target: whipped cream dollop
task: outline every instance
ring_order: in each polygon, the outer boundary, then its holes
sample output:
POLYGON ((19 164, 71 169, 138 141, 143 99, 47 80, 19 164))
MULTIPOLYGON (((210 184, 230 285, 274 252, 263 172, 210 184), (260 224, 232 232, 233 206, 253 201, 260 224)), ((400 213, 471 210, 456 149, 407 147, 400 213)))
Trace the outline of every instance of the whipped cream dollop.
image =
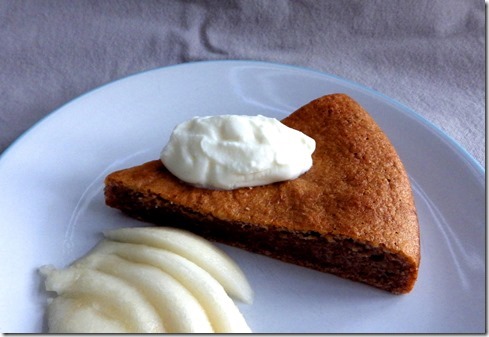
POLYGON ((262 116, 222 115, 218 116, 196 117, 180 124, 174 129, 169 141, 161 153, 161 160, 168 170, 178 178, 192 185, 205 188, 229 190, 244 187, 250 187, 269 184, 276 182, 295 179, 310 169, 312 165, 312 157, 316 144, 312 138, 299 131, 288 127, 276 119, 262 116))

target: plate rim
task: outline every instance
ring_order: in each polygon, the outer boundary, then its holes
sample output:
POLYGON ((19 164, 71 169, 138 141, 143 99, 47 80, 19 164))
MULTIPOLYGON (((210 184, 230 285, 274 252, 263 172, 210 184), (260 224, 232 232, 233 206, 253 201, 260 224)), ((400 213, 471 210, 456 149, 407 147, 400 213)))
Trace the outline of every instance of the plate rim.
POLYGON ((112 85, 138 76, 143 76, 147 73, 159 71, 163 71, 179 67, 194 67, 213 63, 232 64, 250 64, 268 66, 308 72, 318 75, 331 78, 347 84, 375 96, 392 104, 418 121, 439 137, 448 142, 455 151, 468 162, 481 178, 485 178, 485 168, 467 150, 450 135, 445 132, 438 126, 408 106, 372 88, 337 75, 303 66, 271 62, 267 61, 248 60, 232 59, 227 59, 223 60, 204 60, 187 62, 152 68, 127 75, 102 84, 91 89, 77 96, 62 104, 41 118, 20 134, 0 155, 0 165, 8 156, 27 135, 42 124, 70 105, 112 85))

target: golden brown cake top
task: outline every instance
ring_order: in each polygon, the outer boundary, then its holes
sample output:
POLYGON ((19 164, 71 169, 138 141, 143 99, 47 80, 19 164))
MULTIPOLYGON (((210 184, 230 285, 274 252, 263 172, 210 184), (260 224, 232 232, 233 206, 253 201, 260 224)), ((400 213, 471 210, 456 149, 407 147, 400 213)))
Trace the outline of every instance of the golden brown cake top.
POLYGON ((321 97, 304 106, 283 120, 284 124, 303 132, 316 140, 316 150, 313 155, 313 166, 309 171, 294 180, 251 188, 245 188, 229 191, 211 190, 193 187, 181 181, 166 170, 160 161, 153 161, 137 167, 112 173, 107 179, 107 183, 121 183, 130 188, 155 194, 176 204, 232 223, 248 223, 260 226, 276 226, 288 231, 311 231, 326 235, 337 235, 347 237, 377 246, 382 246, 394 252, 399 252, 409 257, 417 264, 419 260, 419 227, 411 187, 403 166, 394 148, 384 133, 367 112, 351 98, 343 94, 335 94, 321 97))

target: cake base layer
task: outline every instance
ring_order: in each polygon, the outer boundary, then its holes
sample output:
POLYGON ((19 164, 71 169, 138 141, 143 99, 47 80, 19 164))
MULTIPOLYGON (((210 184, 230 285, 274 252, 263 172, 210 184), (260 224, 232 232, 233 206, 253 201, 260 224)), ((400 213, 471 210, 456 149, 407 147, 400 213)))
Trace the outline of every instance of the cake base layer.
POLYGON ((328 235, 324 236, 315 231, 291 231, 279 227, 259 226, 243 222, 231 223, 209 216, 204 216, 184 207, 176 207, 172 202, 155 195, 145 194, 114 184, 106 187, 106 203, 121 210, 129 216, 143 221, 158 225, 175 227, 188 230, 210 240, 226 244, 287 262, 329 273, 348 279, 364 283, 397 294, 401 294, 410 291, 416 279, 417 267, 403 257, 378 247, 356 241, 350 238, 339 235, 328 235))

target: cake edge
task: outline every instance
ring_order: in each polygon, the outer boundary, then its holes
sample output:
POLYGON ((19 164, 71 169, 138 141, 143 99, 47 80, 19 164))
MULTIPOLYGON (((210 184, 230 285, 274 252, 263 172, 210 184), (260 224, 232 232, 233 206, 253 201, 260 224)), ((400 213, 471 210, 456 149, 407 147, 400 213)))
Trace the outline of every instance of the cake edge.
POLYGON ((417 279, 419 262, 401 252, 394 252, 380 246, 330 233, 291 231, 276 225, 270 226, 238 222, 233 223, 216 218, 209 214, 202 214, 155 195, 148 191, 144 192, 133 190, 111 179, 112 175, 106 177, 104 193, 107 206, 117 209, 131 217, 154 225, 175 227, 191 231, 207 239, 267 256, 286 262, 332 274, 350 280, 363 283, 396 294, 406 294, 412 290, 417 279))

